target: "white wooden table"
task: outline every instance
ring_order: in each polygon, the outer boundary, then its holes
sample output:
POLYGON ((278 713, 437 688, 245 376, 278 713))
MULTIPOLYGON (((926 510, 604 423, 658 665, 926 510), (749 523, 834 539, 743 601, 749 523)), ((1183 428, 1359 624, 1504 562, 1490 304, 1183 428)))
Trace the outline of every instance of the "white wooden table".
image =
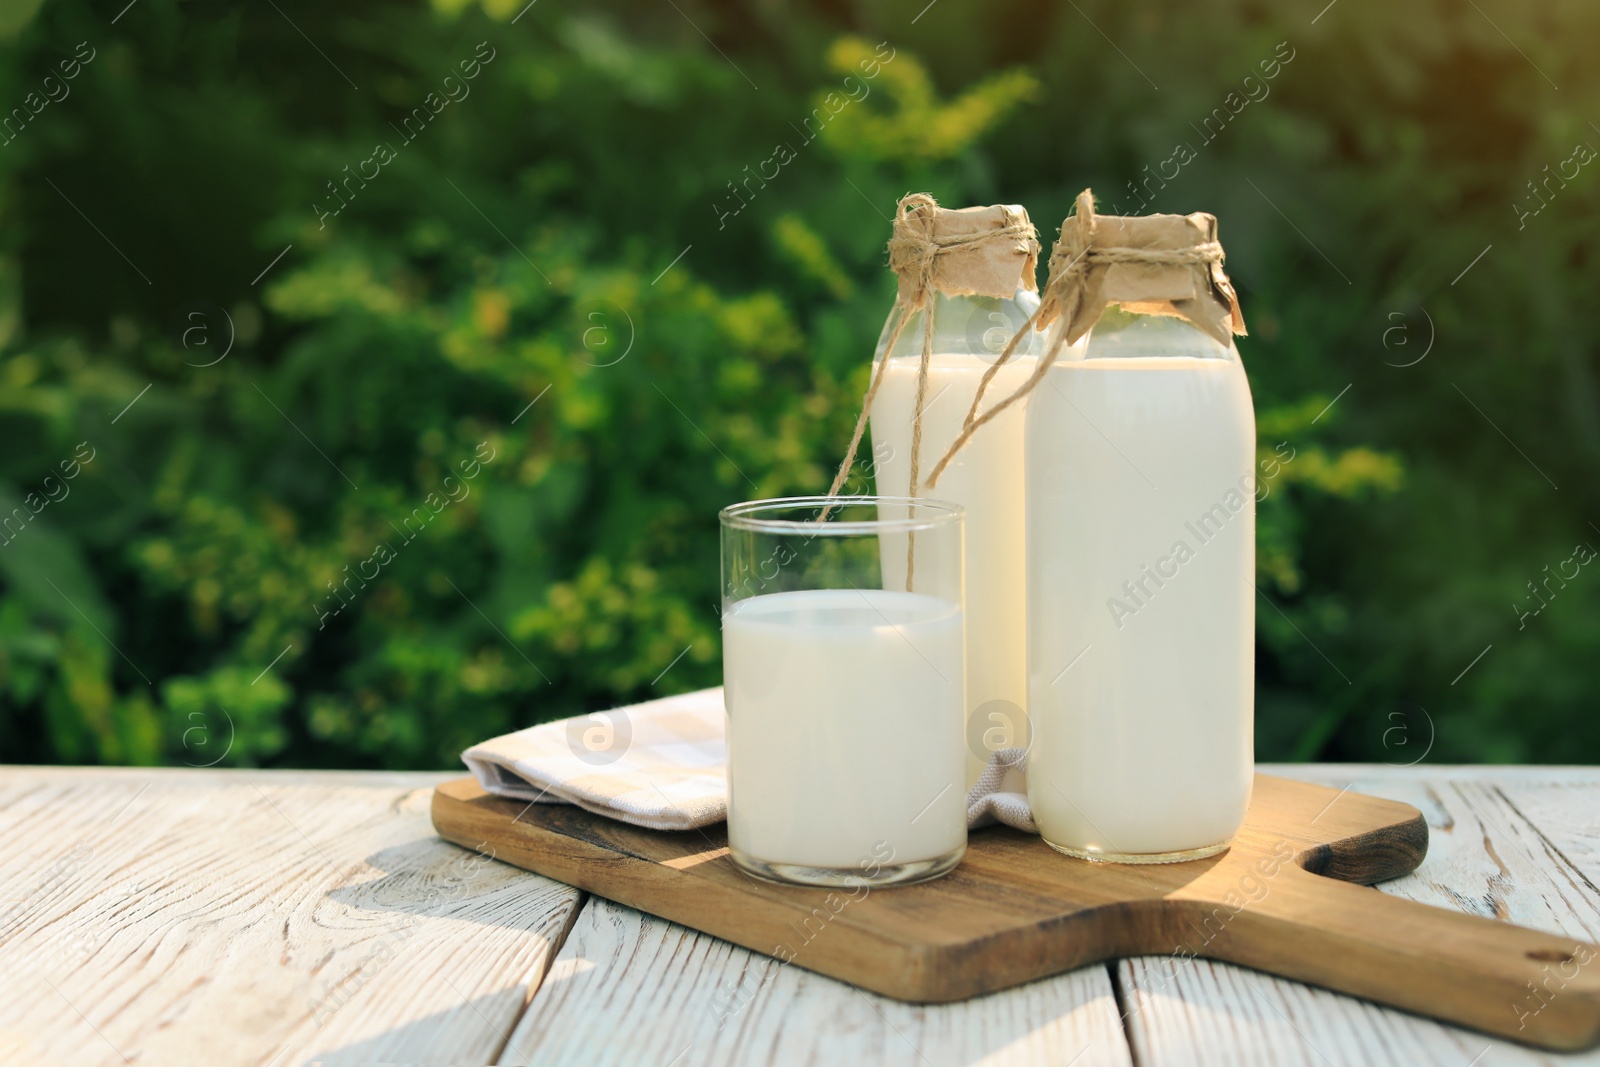
MULTIPOLYGON (((648 1065, 746 1064, 897 1065, 1303 1064, 1307 1065, 1600 1063, 1600 1053, 1549 1055, 1226 964, 1151 958, 1099 965, 959 1005, 915 1006, 889 1001, 790 966, 765 980, 752 953, 436 840, 428 819, 430 788, 446 774, 3 768, 0 783, 0 1065, 235 1064, 280 1067, 335 1063, 648 1065)), ((1429 856, 1417 873, 1381 888, 1414 899, 1600 942, 1600 768, 1303 766, 1262 767, 1264 771, 1405 800, 1423 810, 1433 831, 1429 856)))

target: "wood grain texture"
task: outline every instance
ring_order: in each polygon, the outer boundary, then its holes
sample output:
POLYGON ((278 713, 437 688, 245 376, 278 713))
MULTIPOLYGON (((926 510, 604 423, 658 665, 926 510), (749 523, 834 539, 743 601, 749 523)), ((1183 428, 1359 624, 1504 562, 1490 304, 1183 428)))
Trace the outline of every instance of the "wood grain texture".
MULTIPOLYGON (((586 905, 538 995, 506 1046, 502 1063, 594 1067, 654 1065, 737 1067, 776 1064, 822 1067, 863 1064, 897 1067, 1045 1067, 1122 1067, 1131 1063, 1107 969, 1098 965, 957 1004, 915 1006, 887 999, 596 897, 586 905)), ((849 936, 832 929, 818 938, 849 936)))
POLYGON ((1600 978, 1582 965, 1600 953, 1586 942, 1428 908, 1350 884, 1396 877, 1416 867, 1426 849, 1426 829, 1415 807, 1262 775, 1245 826, 1228 854, 1210 860, 1150 867, 1082 863, 1059 856, 1028 836, 999 828, 975 834, 959 869, 934 883, 855 894, 771 885, 749 878, 727 861, 720 836, 709 832, 666 834, 634 828, 566 807, 514 805, 486 795, 469 780, 442 785, 434 795, 434 823, 448 839, 492 841, 505 858, 607 897, 897 999, 928 1003, 963 999, 1106 959, 1157 953, 1231 961, 1532 1043, 1561 1048, 1583 1047, 1600 1038, 1600 978), (1562 994, 1540 1000, 1537 1012, 1511 1015, 1527 984, 1547 980, 1552 965, 1563 967, 1562 994))
MULTIPOLYGON (((1500 768, 1416 768, 1309 766, 1272 768, 1279 772, 1411 803, 1423 811, 1432 830, 1429 857, 1416 873, 1379 886, 1385 894, 1592 941, 1600 935, 1600 895, 1582 872, 1562 859, 1560 842, 1581 855, 1581 842, 1592 841, 1600 802, 1600 770, 1586 768, 1500 768)), ((1462 1067, 1466 1064, 1600 1064, 1600 1053, 1553 1056, 1383 1007, 1221 963, 1144 958, 1119 962, 1115 971, 1127 1005, 1130 1038, 1141 1062, 1168 1064, 1305 1064, 1314 1067, 1395 1063, 1462 1067)), ((1539 1012, 1550 994, 1523 990, 1523 997, 1493 1007, 1515 1027, 1522 1012, 1539 1012)))
POLYGON ((0 869, 0 952, 4 974, 0 1011, 0 1061, 9 1064, 247 1064, 277 1067, 322 1063, 425 1062, 488 1063, 496 1056, 575 913, 580 893, 436 840, 426 819, 432 776, 169 771, 72 773, 0 771, 0 830, 8 843, 0 869))
MULTIPOLYGON (((765 976, 765 957, 604 901, 587 901, 550 975, 525 1006, 579 894, 499 864, 469 865, 473 854, 433 840, 425 814, 436 775, 338 772, 216 772, 0 767, 0 1064, 241 1064, 273 1067, 348 1062, 514 1063, 783 1064, 1128 1064, 1115 995, 1120 995, 1138 1064, 1367 1064, 1600 1064, 1600 1054, 1554 1056, 1241 967, 1162 954, 1115 963, 1116 987, 1097 965, 954 1005, 898 1004, 791 966, 765 976), (322 1027, 310 1002, 327 998, 325 982, 336 992, 322 1027)), ((1275 767, 1274 772, 1392 797, 1421 809, 1431 828, 1430 854, 1415 874, 1383 885, 1384 893, 1591 940, 1600 934, 1600 769, 1573 768, 1275 767)))
POLYGON ((1581 876, 1581 884, 1573 884, 1572 889, 1592 899, 1600 886, 1600 774, 1588 784, 1558 784, 1513 780, 1494 783, 1500 795, 1520 814, 1534 826, 1571 869, 1581 876))

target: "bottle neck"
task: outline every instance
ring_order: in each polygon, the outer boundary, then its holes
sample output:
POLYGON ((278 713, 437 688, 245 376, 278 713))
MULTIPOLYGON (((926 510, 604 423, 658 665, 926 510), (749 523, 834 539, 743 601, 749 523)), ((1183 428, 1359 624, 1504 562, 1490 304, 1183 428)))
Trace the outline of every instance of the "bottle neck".
MULTIPOLYGON (((1144 360, 1162 358, 1205 359, 1238 362, 1238 352, 1232 344, 1224 345, 1185 319, 1167 315, 1131 312, 1114 305, 1106 308, 1099 320, 1086 336, 1073 345, 1063 345, 1056 357, 1056 362, 1075 362, 1091 360, 1144 360)), ((1049 351, 1064 323, 1058 321, 1050 327, 1042 350, 1049 351)))
MULTIPOLYGON (((1000 354, 1016 332, 1025 326, 1039 304, 1039 295, 1020 286, 1011 297, 1002 298, 974 295, 950 296, 935 291, 931 303, 933 330, 931 354, 938 356, 969 355, 991 364, 1000 354)), ((926 309, 917 309, 910 312, 889 357, 920 359, 925 345, 926 309)), ((1030 328, 1019 342, 1012 358, 1033 358, 1041 351, 1042 338, 1030 328)), ((898 307, 892 310, 881 334, 875 352, 875 360, 881 359, 904 310, 898 307)))

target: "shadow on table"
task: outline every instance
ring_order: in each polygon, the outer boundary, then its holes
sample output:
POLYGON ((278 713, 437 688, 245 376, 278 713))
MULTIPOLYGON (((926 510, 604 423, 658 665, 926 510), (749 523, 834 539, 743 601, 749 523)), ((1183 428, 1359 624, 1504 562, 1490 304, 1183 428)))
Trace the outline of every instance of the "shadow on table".
MULTIPOLYGON (((375 984, 394 959, 425 960, 423 942, 439 961, 454 960, 455 967, 437 967, 417 977, 406 997, 422 997, 425 982, 428 1002, 453 1005, 415 1020, 322 1053, 287 1055, 282 1065, 355 1064, 481 1064, 502 1061, 494 1058, 525 1009, 529 994, 523 970, 499 974, 506 987, 487 994, 469 996, 484 980, 460 959, 482 951, 486 967, 503 958, 517 940, 502 933, 486 940, 452 924, 467 921, 557 943, 581 897, 580 891, 428 835, 366 856, 364 863, 382 874, 329 890, 325 899, 367 913, 388 913, 394 918, 383 921, 380 948, 368 951, 332 978, 333 991, 322 990, 327 1000, 343 998, 327 1020, 335 1039, 341 1026, 360 1031, 362 1005, 354 1000, 370 979, 375 984), (365 977, 368 965, 376 969, 372 979, 365 977)), ((523 1062, 508 1048, 509 1062, 523 1062)), ((553 958, 559 943, 548 949, 553 958)))
POLYGON ((333 901, 366 911, 387 912, 424 918, 449 918, 531 931, 530 920, 549 914, 557 896, 578 896, 580 890, 435 838, 425 837, 366 856, 364 863, 383 872, 382 876, 332 889, 326 896, 333 901))
POLYGON ((282 1061, 283 1067, 331 1067, 348 1065, 400 1067, 468 1067, 481 1064, 519 1064, 532 1062, 509 1046, 501 1051, 524 1009, 525 991, 519 984, 471 999, 389 1030, 321 1052, 293 1054, 282 1061))
MULTIPOLYGON (((527 1003, 537 1048, 504 1048, 499 1062, 580 1064, 633 1062, 637 1053, 670 1045, 663 1063, 687 1043, 697 1049, 676 1062, 682 1067, 691 1062, 758 1063, 789 1061, 861 1062, 864 1033, 905 1054, 907 1067, 943 1067, 983 1062, 1003 1053, 1040 1054, 1076 1037, 1084 1022, 1067 1022, 1076 1012, 1113 1013, 1088 1027, 1106 1046, 1079 1063, 1129 1063, 1126 1044, 1114 1021, 1115 1001, 1102 964, 963 1003, 927 1006, 897 1003, 796 966, 779 968, 763 981, 760 954, 609 901, 590 899, 554 958, 551 973, 527 1003)), ((349 907, 394 913, 402 923, 442 917, 534 932, 572 888, 433 838, 420 838, 366 858, 383 876, 331 891, 329 897, 349 907)), ((527 991, 520 986, 443 1011, 315 1058, 294 1058, 297 1065, 390 1062, 480 1062, 497 1047, 485 1037, 506 1041, 523 1015, 527 991)))

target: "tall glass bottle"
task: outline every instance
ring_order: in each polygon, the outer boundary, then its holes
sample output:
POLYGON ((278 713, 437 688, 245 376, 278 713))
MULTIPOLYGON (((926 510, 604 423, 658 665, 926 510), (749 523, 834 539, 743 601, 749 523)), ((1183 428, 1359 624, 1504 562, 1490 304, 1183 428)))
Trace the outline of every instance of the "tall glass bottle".
MULTIPOLYGON (((1039 305, 1034 276, 1037 246, 1025 211, 1017 205, 952 210, 934 208, 930 228, 933 240, 996 230, 996 247, 981 249, 957 270, 935 272, 926 307, 895 306, 878 342, 873 370, 883 374, 872 404, 870 424, 876 482, 879 494, 910 493, 912 444, 916 428, 916 405, 924 348, 929 350, 917 468, 920 487, 961 431, 984 374, 1039 305), (1019 248, 1018 227, 1026 230, 1032 250, 1019 248), (888 346, 901 315, 908 315, 890 351, 888 346), (924 316, 932 314, 931 344, 924 316)), ((956 456, 934 488, 916 491, 965 506, 967 515, 965 557, 968 625, 966 633, 967 787, 974 782, 994 750, 1028 744, 1025 615, 1025 538, 1023 460, 1023 412, 1019 406, 1002 414, 956 456)), ((1030 330, 987 387, 982 411, 1011 393, 1036 367, 1037 335, 1030 330)), ((906 559, 896 553, 885 553, 885 578, 894 583, 905 573, 906 559)))
POLYGON ((1029 705, 1035 734, 1027 771, 1033 816, 1047 842, 1072 856, 1122 862, 1172 862, 1225 850, 1244 819, 1253 781, 1255 430, 1251 390, 1229 330, 1243 331, 1210 215, 1099 219, 1094 238, 1077 235, 1094 270, 1094 249, 1167 248, 1175 261, 1112 274, 1129 256, 1106 255, 1100 278, 1087 341, 1056 346, 1054 334, 1083 327, 1084 315, 1056 321, 1045 350, 1059 353, 1030 402, 1025 433, 1028 576, 1029 705))

